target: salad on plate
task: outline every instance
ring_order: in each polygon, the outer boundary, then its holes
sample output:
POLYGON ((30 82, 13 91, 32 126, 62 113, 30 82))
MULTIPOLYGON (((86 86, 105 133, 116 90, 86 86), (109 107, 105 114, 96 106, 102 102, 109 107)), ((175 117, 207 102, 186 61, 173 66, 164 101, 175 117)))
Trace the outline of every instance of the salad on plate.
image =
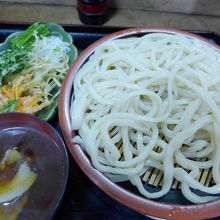
POLYGON ((42 119, 47 121, 53 117, 57 110, 59 93, 62 82, 68 70, 70 65, 75 59, 77 55, 77 50, 72 41, 72 37, 67 33, 64 30, 60 25, 52 23, 46 24, 40 22, 36 22, 29 27, 24 32, 14 33, 7 38, 4 43, 0 44, 0 112, 22 112, 36 115, 42 119))

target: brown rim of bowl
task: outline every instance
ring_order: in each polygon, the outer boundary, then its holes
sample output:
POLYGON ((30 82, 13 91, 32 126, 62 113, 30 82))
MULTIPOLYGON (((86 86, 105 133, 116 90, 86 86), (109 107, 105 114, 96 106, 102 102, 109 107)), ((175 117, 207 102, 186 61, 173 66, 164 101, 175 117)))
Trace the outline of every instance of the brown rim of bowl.
POLYGON ((143 214, 166 219, 187 219, 191 220, 198 219, 204 219, 219 216, 220 214, 220 200, 201 204, 185 205, 163 204, 156 201, 141 197, 138 196, 124 189, 112 182, 100 172, 94 168, 89 160, 81 148, 80 145, 71 141, 74 134, 71 129, 70 114, 69 107, 70 109, 70 102, 73 82, 75 75, 88 57, 93 53, 96 47, 107 41, 118 38, 127 37, 138 34, 146 34, 152 32, 175 34, 179 33, 187 37, 191 37, 196 38, 213 46, 217 49, 220 49, 218 45, 204 38, 191 33, 173 28, 147 27, 141 28, 130 28, 110 34, 98 40, 85 49, 72 64, 63 82, 60 94, 59 106, 58 110, 61 129, 63 135, 66 143, 74 159, 82 170, 95 184, 111 197, 125 205, 143 214))

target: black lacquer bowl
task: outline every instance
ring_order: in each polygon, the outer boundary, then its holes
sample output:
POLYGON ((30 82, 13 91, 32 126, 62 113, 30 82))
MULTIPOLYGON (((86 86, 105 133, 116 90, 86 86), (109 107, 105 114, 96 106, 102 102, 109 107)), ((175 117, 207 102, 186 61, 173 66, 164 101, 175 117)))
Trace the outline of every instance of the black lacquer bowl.
POLYGON ((30 167, 37 175, 36 181, 33 184, 28 191, 27 201, 24 206, 17 219, 18 220, 22 220, 26 219, 31 220, 41 220, 52 219, 64 193, 67 181, 69 164, 67 152, 64 144, 60 136, 53 127, 44 121, 32 115, 21 113, 2 113, 0 116, 0 154, 2 158, 6 150, 13 147, 23 154, 32 159, 30 167))

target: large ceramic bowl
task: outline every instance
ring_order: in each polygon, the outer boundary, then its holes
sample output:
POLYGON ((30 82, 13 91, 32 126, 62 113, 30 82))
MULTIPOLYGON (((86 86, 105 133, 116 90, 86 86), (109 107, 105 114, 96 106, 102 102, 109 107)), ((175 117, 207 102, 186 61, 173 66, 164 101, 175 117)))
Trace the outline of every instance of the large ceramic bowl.
MULTIPOLYGON (((9 149, 14 149, 21 154, 21 163, 26 162, 30 169, 37 174, 36 180, 27 191, 9 202, 0 203, 0 219, 12 219, 16 216, 16 220, 28 219, 31 220, 47 220, 52 219, 64 193, 67 181, 69 165, 67 151, 61 138, 54 128, 44 121, 32 115, 21 113, 2 113, 0 116, 0 158, 2 163, 2 158, 9 149)), ((2 186, 2 172, 1 175, 1 198, 3 193, 2 186)), ((10 166, 6 169, 15 169, 15 167, 10 168, 10 166)), ((22 182, 23 186, 26 183, 22 182)))
POLYGON ((212 43, 207 40, 187 32, 174 29, 164 28, 131 28, 111 34, 95 42, 81 53, 76 61, 72 65, 63 83, 60 96, 59 105, 59 120, 64 138, 73 157, 84 173, 100 188, 106 193, 113 198, 134 210, 146 215, 166 219, 203 219, 220 216, 220 200, 201 204, 187 204, 182 202, 179 190, 171 190, 165 198, 154 200, 145 198, 130 188, 133 186, 127 186, 123 184, 116 184, 111 181, 100 172, 94 168, 90 160, 84 152, 79 144, 73 144, 71 140, 75 134, 74 133, 71 128, 70 110, 70 101, 72 94, 74 77, 82 66, 88 59, 97 47, 107 41, 120 38, 125 38, 135 36, 140 36, 144 34, 155 32, 174 34, 178 33, 191 38, 197 38, 217 48, 218 46, 212 43))

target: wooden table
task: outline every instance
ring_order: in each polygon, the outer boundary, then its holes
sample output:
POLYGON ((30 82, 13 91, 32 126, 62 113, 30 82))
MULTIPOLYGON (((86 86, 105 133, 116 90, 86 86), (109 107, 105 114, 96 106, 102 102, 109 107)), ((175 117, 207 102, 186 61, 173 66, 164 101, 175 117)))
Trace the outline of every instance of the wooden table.
MULTIPOLYGON (((103 25, 110 26, 169 26, 183 29, 198 30, 207 30, 209 31, 220 32, 220 16, 200 15, 195 15, 163 12, 147 11, 143 10, 115 9, 111 9, 111 14, 109 20, 103 25)), ((75 6, 50 5, 34 4, 23 4, 7 3, 0 0, 0 22, 32 22, 36 21, 51 22, 55 22, 61 24, 82 24, 79 19, 77 11, 75 6)))

